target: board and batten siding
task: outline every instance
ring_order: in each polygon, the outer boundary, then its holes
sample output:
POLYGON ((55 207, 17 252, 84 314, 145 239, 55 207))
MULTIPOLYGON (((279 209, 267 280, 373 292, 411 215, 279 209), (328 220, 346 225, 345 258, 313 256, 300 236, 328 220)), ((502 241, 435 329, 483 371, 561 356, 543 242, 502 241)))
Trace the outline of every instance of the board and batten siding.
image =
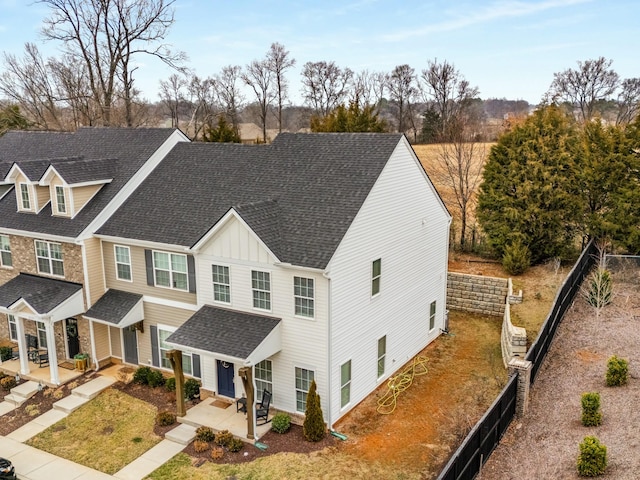
POLYGON ((328 267, 331 284, 331 394, 330 425, 363 399, 438 336, 444 320, 449 227, 450 217, 407 142, 404 138, 393 153, 337 250, 328 267), (341 409, 341 388, 340 366, 350 360, 351 364, 350 402, 341 409), (378 339, 386 335, 386 352, 385 373, 380 379, 377 374, 377 355, 378 339), (381 258, 381 285, 379 294, 371 297, 372 261, 381 258), (437 306, 435 328, 429 332, 430 305, 435 300, 437 306))
MULTIPOLYGON (((203 246, 196 258, 199 307, 206 304, 282 319, 282 350, 271 358, 273 371, 273 394, 272 405, 280 410, 295 412, 296 404, 295 381, 295 367, 313 369, 324 409, 327 397, 327 354, 328 282, 319 271, 283 267, 276 264, 276 260, 261 244, 254 233, 241 222, 234 218, 229 218, 228 224, 223 227, 203 246), (313 319, 295 317, 293 276, 314 279, 314 300, 315 314, 313 319), (251 270, 270 271, 272 308, 270 312, 253 308, 251 270), (213 298, 212 264, 229 266, 231 300, 230 304, 215 302, 213 298)), ((241 396, 244 387, 237 376, 237 368, 243 365, 236 365, 236 395, 241 396)), ((204 370, 205 360, 203 356, 202 363, 204 370)))

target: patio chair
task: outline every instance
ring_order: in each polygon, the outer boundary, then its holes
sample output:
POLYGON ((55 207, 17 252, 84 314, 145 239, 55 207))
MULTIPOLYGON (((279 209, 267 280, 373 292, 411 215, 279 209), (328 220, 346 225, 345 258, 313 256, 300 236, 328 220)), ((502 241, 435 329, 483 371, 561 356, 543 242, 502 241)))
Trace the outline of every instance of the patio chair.
POLYGON ((256 424, 261 425, 270 422, 268 418, 269 410, 272 394, 267 390, 263 390, 262 401, 256 405, 256 424), (262 423, 258 423, 259 419, 263 419, 262 423))

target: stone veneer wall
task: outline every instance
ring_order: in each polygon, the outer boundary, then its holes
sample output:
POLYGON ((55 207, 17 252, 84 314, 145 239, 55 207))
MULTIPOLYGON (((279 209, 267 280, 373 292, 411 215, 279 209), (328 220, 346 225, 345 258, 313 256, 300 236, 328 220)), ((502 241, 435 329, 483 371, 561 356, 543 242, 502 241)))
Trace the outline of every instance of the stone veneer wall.
POLYGON ((511 360, 516 357, 524 360, 526 354, 527 338, 526 329, 515 326, 511 323, 510 314, 510 304, 522 303, 522 290, 518 295, 514 295, 511 279, 508 279, 508 292, 503 319, 501 338, 501 346, 503 361, 506 368, 509 365, 511 360))
POLYGON ((505 303, 508 292, 508 280, 501 278, 472 275, 452 272, 449 272, 447 279, 447 308, 475 313, 497 316, 503 316, 505 309, 505 303))

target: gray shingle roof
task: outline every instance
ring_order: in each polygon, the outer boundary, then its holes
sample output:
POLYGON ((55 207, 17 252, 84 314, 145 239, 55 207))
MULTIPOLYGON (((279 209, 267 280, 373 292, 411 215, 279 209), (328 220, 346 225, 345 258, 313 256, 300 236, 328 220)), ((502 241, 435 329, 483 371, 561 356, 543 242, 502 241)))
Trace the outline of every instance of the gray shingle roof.
POLYGON ((113 289, 109 289, 83 316, 105 321, 117 326, 124 318, 142 299, 142 295, 113 289))
POLYGON ((246 222, 258 233, 280 260, 297 265, 321 268, 326 266, 401 138, 401 134, 294 134, 282 133, 272 145, 261 146, 193 143, 177 145, 138 189, 98 232, 102 234, 190 247, 197 243, 230 208, 235 208, 246 222))
POLYGON ((6 308, 22 298, 39 314, 46 314, 76 293, 82 289, 82 285, 75 283, 27 274, 21 273, 0 287, 0 305, 6 308))
POLYGON ((246 359, 281 321, 280 319, 209 306, 204 306, 167 338, 167 342, 174 344, 203 351, 221 354, 242 359, 246 359))
POLYGON ((15 195, 9 194, 0 199, 0 227, 61 236, 77 236, 105 207, 145 162, 169 137, 176 129, 86 128, 82 128, 74 133, 60 133, 19 131, 9 132, 0 138, 0 170, 5 169, 5 176, 13 162, 31 171, 30 176, 39 174, 37 181, 49 164, 54 163, 64 170, 66 162, 78 162, 79 173, 77 178, 87 178, 87 176, 105 176, 105 171, 110 168, 114 169, 113 181, 103 186, 85 207, 72 219, 51 215, 51 203, 44 207, 37 215, 17 212, 16 207, 15 195), (86 167, 87 162, 97 160, 95 167, 86 167), (118 159, 114 163, 104 159, 118 159))
POLYGON ((84 158, 80 158, 69 161, 52 161, 51 164, 65 181, 71 185, 85 182, 100 181, 108 180, 113 178, 118 170, 118 160, 114 158, 89 160, 84 158))

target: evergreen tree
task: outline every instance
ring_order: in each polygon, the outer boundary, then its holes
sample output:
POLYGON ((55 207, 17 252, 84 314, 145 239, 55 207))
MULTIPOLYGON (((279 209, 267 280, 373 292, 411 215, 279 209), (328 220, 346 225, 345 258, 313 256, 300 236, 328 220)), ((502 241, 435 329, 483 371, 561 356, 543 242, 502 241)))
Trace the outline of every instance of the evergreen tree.
POLYGON ((313 380, 307 395, 305 415, 303 426, 303 432, 306 439, 310 441, 315 442, 322 440, 326 434, 326 428, 320 402, 320 397, 317 393, 315 380, 313 380))
POLYGON ((231 143, 240 143, 241 139, 238 131, 234 129, 232 124, 228 123, 223 115, 220 115, 216 126, 210 125, 206 126, 203 132, 203 141, 208 142, 231 143))
POLYGON ((27 119, 22 114, 18 106, 14 105, 8 105, 0 109, 0 136, 9 130, 24 130, 28 129, 30 125, 27 119))
POLYGON ((350 102, 349 107, 340 105, 325 116, 321 117, 315 116, 311 118, 311 130, 314 132, 385 132, 387 128, 386 122, 378 117, 375 107, 371 105, 360 106, 360 102, 357 100, 350 102))

